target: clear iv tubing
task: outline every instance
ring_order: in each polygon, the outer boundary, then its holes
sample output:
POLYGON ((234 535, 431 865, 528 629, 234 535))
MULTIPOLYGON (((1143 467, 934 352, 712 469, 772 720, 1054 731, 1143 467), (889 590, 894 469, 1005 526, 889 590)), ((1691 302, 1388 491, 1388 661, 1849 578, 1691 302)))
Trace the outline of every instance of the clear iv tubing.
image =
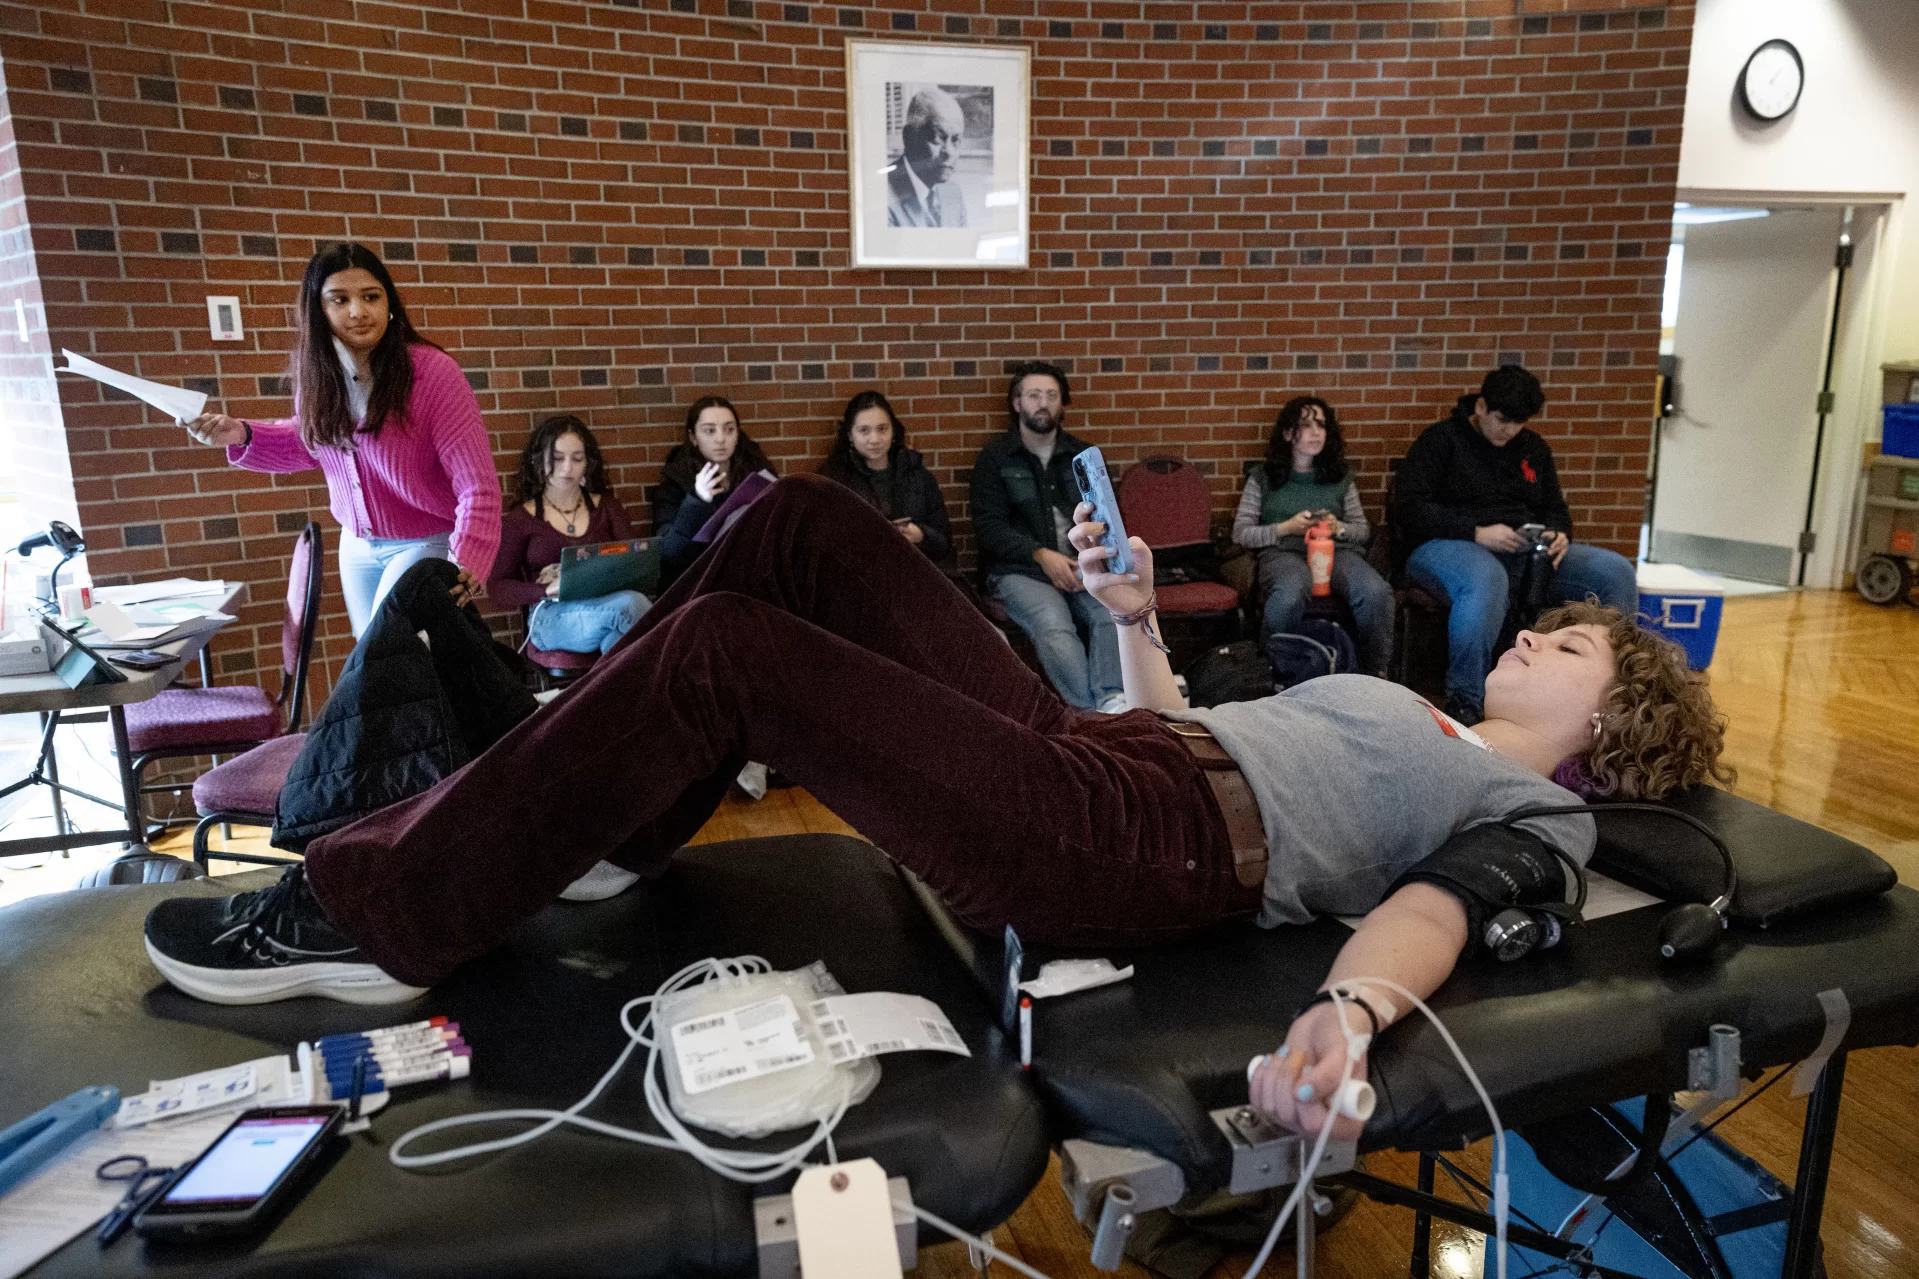
MULTIPOLYGON (((726 960, 706 959, 690 964, 666 980, 653 995, 636 998, 622 1007, 619 1018, 629 1040, 612 1065, 581 1100, 563 1111, 540 1108, 500 1110, 446 1118, 425 1124, 404 1134, 389 1150, 390 1162, 404 1169, 418 1169, 523 1145, 565 1124, 659 1148, 682 1151, 722 1177, 748 1184, 765 1183, 807 1166, 807 1156, 824 1143, 830 1164, 838 1162, 831 1135, 849 1105, 845 1094, 831 1115, 821 1120, 807 1140, 784 1151, 764 1153, 714 1148, 697 1139, 673 1113, 660 1087, 659 1041, 651 1035, 652 1009, 636 1026, 631 1020, 632 1011, 665 995, 716 978, 773 971, 770 962, 755 955, 726 960), (648 1049, 644 1087, 649 1110, 670 1136, 660 1137, 592 1119, 581 1113, 596 1101, 642 1045, 648 1049), (534 1121, 536 1126, 510 1136, 421 1155, 405 1155, 402 1150, 415 1139, 461 1126, 505 1121, 534 1121)), ((928 1211, 914 1205, 914 1217, 962 1241, 1032 1279, 1050 1279, 1044 1273, 928 1211)))
MULTIPOLYGON (((1476 1072, 1446 1026, 1421 999, 1399 983, 1383 978, 1361 977, 1341 981, 1328 988, 1349 1049, 1339 1089, 1331 1095, 1336 1099, 1350 1081, 1357 1055, 1350 1051, 1353 1040, 1366 1037, 1355 1032, 1346 1017, 1345 1003, 1357 1001, 1350 991, 1370 984, 1403 996, 1432 1024, 1455 1057, 1492 1123, 1495 1144, 1494 1205, 1497 1279, 1507 1279, 1507 1231, 1509 1211, 1509 1185, 1506 1160, 1506 1137, 1499 1116, 1476 1072)), ((1254 1279, 1265 1264, 1277 1242, 1278 1236, 1312 1181, 1309 1170, 1318 1168, 1336 1118, 1331 1107, 1309 1163, 1303 1165, 1300 1180, 1280 1211, 1262 1249, 1247 1272, 1246 1279, 1254 1279)))

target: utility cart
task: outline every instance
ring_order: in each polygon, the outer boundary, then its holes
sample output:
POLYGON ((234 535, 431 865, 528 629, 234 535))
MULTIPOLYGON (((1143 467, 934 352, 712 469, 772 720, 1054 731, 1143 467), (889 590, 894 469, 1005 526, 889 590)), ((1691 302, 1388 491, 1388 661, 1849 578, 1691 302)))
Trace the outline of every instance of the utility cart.
POLYGON ((1914 580, 1914 560, 1919 557, 1919 362, 1907 361, 1883 365, 1885 395, 1882 452, 1867 464, 1859 513, 1855 585, 1862 597, 1877 605, 1892 605, 1907 599, 1914 580))

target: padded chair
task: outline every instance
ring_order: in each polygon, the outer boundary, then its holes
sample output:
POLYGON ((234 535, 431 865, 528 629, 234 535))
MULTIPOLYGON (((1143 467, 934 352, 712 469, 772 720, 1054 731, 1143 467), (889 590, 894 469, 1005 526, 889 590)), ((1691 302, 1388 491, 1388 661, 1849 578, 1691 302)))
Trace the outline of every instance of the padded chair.
MULTIPOLYGON (((1177 456, 1151 455, 1127 470, 1118 487, 1117 497, 1128 534, 1140 537, 1154 553, 1156 575, 1183 559, 1210 560, 1213 545, 1211 495, 1207 479, 1198 469, 1177 456)), ((1200 632, 1197 649, 1238 636, 1240 600, 1239 593, 1226 583, 1189 574, 1186 579, 1156 582, 1159 620, 1171 626, 1189 626, 1200 632)))
MULTIPOLYGON (((273 739, 207 771, 194 781, 192 793, 199 818, 193 836, 193 861, 204 870, 215 853, 209 847, 210 830, 215 825, 242 825, 271 828, 275 821, 278 794, 283 787, 291 767, 304 747, 305 733, 292 733, 273 739)), ((260 865, 276 865, 294 862, 299 858, 221 851, 216 854, 223 860, 260 865)))
POLYGON ((238 755, 284 734, 298 733, 302 722, 311 650, 317 626, 323 570, 319 525, 310 521, 293 544, 281 638, 283 668, 279 693, 271 698, 257 685, 167 688, 152 698, 126 707, 128 738, 133 755, 131 769, 139 794, 178 793, 179 784, 141 785, 146 768, 156 761, 169 758, 238 755))
POLYGON ((1378 539, 1374 543, 1383 553, 1372 558, 1395 590, 1394 644, 1389 678, 1410 687, 1437 705, 1443 703, 1449 647, 1448 634, 1450 603, 1408 579, 1404 565, 1409 552, 1395 544, 1391 521, 1396 505, 1396 475, 1389 476, 1378 539))

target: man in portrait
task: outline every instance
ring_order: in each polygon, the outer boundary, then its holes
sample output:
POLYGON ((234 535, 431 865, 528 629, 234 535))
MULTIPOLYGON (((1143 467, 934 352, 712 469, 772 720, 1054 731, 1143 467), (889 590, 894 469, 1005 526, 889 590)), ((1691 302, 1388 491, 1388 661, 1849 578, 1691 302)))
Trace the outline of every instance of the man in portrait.
POLYGON ((901 131, 902 152, 891 160, 888 171, 887 225, 898 227, 967 227, 964 194, 951 179, 958 159, 965 125, 962 107, 952 95, 935 86, 923 86, 910 99, 901 131))

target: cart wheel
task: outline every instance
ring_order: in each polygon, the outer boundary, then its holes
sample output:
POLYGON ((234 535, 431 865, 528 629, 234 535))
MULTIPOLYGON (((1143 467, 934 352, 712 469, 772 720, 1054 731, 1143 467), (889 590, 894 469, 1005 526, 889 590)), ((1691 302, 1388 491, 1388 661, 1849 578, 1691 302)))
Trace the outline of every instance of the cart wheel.
POLYGON ((1882 555, 1874 555, 1867 558, 1861 565, 1856 576, 1856 587, 1860 595, 1870 603, 1883 606, 1895 604, 1906 597, 1912 585, 1910 570, 1904 560, 1882 555))

